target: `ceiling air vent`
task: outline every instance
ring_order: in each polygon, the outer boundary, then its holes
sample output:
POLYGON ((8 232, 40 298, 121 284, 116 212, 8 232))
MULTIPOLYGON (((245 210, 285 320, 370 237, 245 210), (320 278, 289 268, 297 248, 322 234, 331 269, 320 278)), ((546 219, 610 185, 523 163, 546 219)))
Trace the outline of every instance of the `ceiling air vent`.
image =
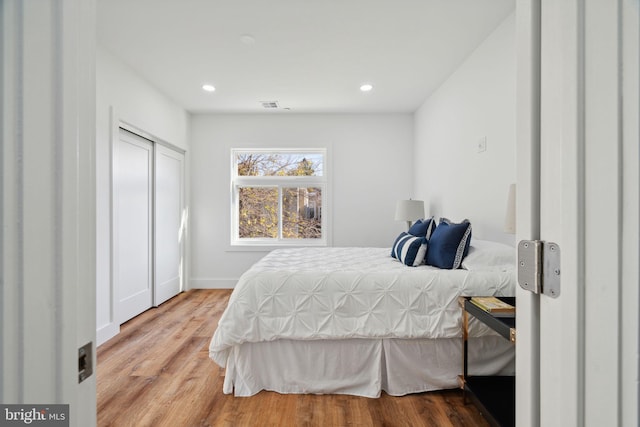
POLYGON ((277 101, 262 101, 261 103, 264 109, 275 109, 279 108, 278 103, 277 101))

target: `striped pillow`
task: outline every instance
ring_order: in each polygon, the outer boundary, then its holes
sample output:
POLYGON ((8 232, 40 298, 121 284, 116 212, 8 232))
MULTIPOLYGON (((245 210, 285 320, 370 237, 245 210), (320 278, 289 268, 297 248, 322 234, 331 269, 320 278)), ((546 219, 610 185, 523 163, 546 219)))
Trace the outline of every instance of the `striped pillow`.
POLYGON ((414 236, 403 231, 396 240, 392 248, 391 256, 397 259, 404 264, 410 266, 417 266, 423 264, 427 250, 427 240, 423 237, 414 236))

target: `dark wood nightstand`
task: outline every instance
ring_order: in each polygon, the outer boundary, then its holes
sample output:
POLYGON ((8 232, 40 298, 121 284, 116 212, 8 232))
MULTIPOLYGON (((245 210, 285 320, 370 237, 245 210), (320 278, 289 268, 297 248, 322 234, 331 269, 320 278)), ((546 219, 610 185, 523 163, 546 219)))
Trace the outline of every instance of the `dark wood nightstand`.
MULTIPOLYGON (((515 376, 468 376, 468 318, 470 314, 497 332, 506 339, 515 344, 516 334, 515 317, 497 317, 478 307, 470 301, 471 297, 459 297, 459 303, 462 309, 463 323, 462 327, 463 347, 463 374, 459 376, 459 383, 464 392, 465 402, 468 395, 492 425, 504 427, 515 426, 515 376)), ((503 301, 515 307, 515 297, 498 297, 503 301)))

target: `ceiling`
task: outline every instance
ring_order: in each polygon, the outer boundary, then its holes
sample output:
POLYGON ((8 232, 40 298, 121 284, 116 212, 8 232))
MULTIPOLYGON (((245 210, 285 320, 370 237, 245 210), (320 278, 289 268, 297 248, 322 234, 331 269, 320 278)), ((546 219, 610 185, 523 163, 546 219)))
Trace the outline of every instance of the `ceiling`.
POLYGON ((279 108, 269 111, 279 113, 338 113, 413 112, 515 8, 513 0, 98 0, 98 43, 120 59, 163 93, 190 112, 238 113, 266 111, 260 102, 277 101, 279 108), (214 84, 216 91, 208 94, 201 89, 204 83, 214 84), (362 93, 359 88, 364 83, 373 84, 373 91, 362 93))

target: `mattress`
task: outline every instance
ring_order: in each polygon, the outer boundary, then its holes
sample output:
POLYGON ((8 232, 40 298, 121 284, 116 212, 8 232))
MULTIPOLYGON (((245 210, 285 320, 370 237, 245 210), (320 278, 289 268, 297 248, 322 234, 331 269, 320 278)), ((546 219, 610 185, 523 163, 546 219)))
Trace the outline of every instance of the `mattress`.
MULTIPOLYGON (((222 367, 226 367, 231 351, 246 343, 257 343, 281 340, 307 341, 357 339, 444 339, 461 337, 461 310, 457 302, 459 296, 488 295, 513 296, 515 292, 515 268, 502 268, 443 270, 428 266, 408 267, 392 258, 388 248, 345 248, 311 248, 279 249, 271 252, 242 275, 232 294, 212 339, 209 350, 210 357, 222 367)), ((471 322, 469 332, 471 337, 490 335, 490 330, 477 322, 471 322)))

